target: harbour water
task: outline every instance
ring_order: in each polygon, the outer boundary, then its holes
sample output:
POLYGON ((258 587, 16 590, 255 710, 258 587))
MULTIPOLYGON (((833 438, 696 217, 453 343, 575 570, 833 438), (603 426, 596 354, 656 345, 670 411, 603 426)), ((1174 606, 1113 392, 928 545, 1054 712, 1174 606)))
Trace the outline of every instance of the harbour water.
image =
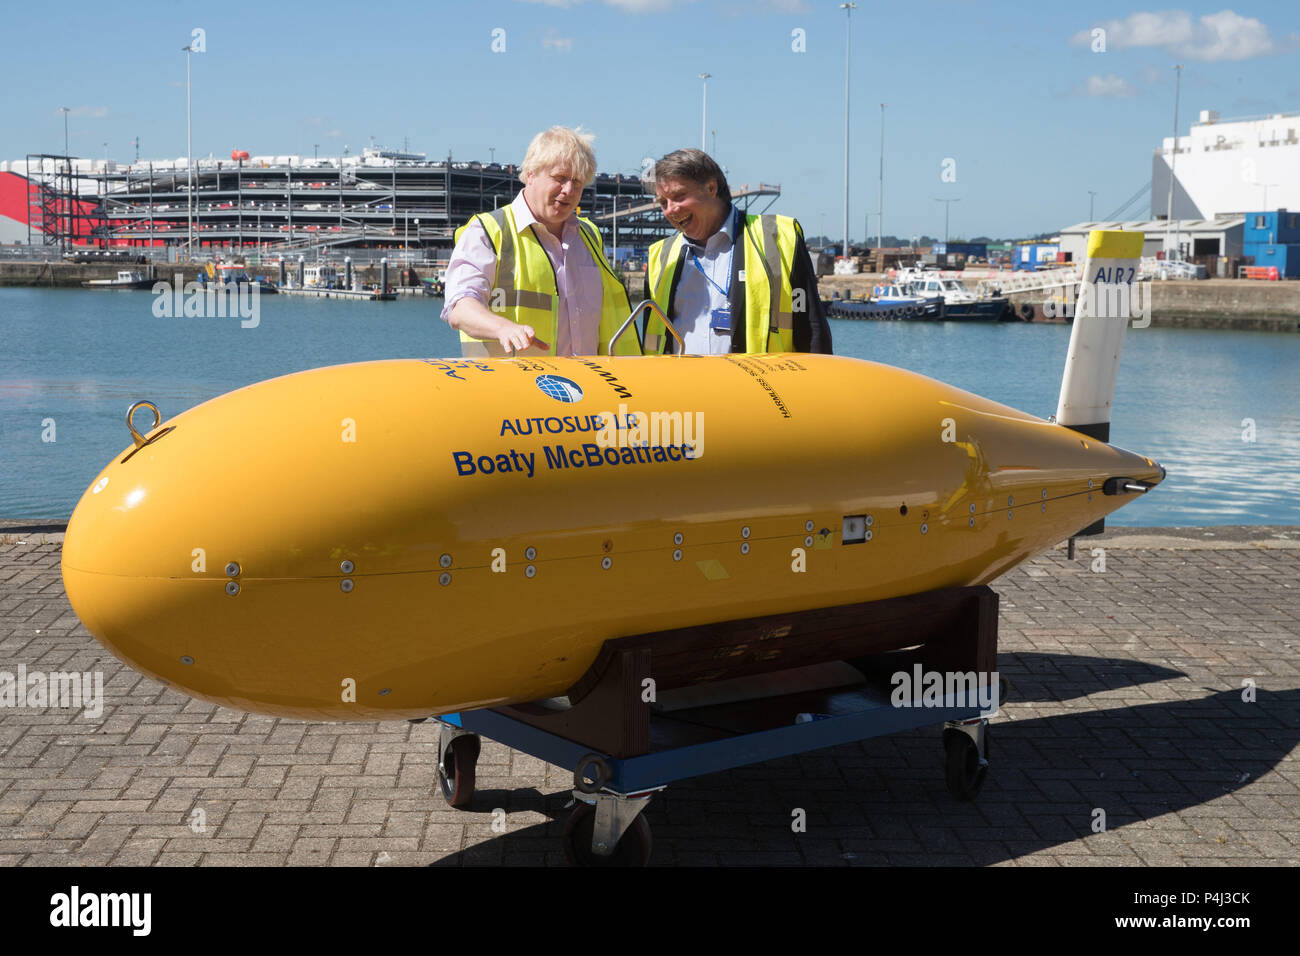
MULTIPOLYGON (((150 293, 11 288, 0 293, 0 519, 65 520, 96 473, 129 443, 123 416, 130 402, 146 398, 159 406, 165 418, 235 388, 309 368, 371 359, 459 355, 457 338, 438 317, 442 301, 425 297, 383 304, 262 296, 255 328, 239 318, 156 317, 150 293)), ((1170 476, 1155 492, 1121 510, 1110 524, 1134 526, 1300 523, 1300 337, 1295 334, 1148 328, 1129 330, 1120 371, 1111 441, 1161 461, 1170 476)), ((919 323, 834 321, 835 352, 911 369, 1042 417, 1054 412, 1070 330, 1066 325, 919 323)), ((889 408, 863 408, 863 428, 889 408)), ((137 413, 141 427, 148 424, 148 410, 137 413)))

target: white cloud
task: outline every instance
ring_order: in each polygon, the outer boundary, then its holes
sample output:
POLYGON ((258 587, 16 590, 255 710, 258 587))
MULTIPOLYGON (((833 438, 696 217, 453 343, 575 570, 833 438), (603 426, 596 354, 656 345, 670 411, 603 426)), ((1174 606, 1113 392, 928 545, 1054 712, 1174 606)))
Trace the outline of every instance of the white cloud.
MULTIPOLYGON (((1122 49, 1130 47, 1157 47, 1184 58, 1209 62, 1242 60, 1281 52, 1296 42, 1295 34, 1283 42, 1272 39, 1267 27, 1256 18, 1242 16, 1231 10, 1196 17, 1182 9, 1134 13, 1123 19, 1105 21, 1098 25, 1105 29, 1107 49, 1122 49)), ((1080 31, 1071 37, 1071 44, 1090 47, 1093 42, 1092 29, 1080 31)))
POLYGON ((1135 89, 1124 79, 1112 73, 1108 73, 1104 76, 1093 75, 1088 77, 1080 91, 1083 95, 1099 97, 1127 97, 1135 95, 1135 89))
POLYGON ((548 29, 545 34, 541 37, 541 43, 544 48, 555 50, 556 52, 566 54, 572 52, 574 45, 574 38, 558 36, 554 29, 548 29))
POLYGON ((325 136, 333 138, 340 138, 343 134, 340 129, 331 129, 325 136))

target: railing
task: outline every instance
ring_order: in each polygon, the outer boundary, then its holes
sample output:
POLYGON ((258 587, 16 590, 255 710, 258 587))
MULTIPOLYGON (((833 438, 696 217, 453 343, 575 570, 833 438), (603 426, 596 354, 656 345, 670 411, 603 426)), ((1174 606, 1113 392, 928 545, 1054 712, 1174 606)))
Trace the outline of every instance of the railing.
POLYGON ((1023 272, 1011 274, 1004 278, 982 280, 976 288, 979 295, 991 294, 995 290, 1004 295, 1034 291, 1045 291, 1078 285, 1082 278, 1077 267, 1070 267, 1036 272, 1023 272))

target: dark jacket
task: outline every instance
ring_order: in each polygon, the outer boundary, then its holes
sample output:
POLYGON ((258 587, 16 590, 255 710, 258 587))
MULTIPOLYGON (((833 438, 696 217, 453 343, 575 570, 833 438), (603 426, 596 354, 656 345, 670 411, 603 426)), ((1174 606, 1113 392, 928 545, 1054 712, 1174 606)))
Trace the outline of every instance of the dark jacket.
MULTIPOLYGON (((792 327, 795 351, 830 354, 832 350, 831 332, 819 296, 816 276, 801 228, 796 220, 797 243, 792 263, 791 290, 805 290, 805 310, 793 314, 792 327)), ((745 283, 740 280, 740 272, 747 257, 735 254, 732 258, 732 278, 729 298, 732 317, 742 317, 732 322, 730 353, 743 353, 747 351, 745 321, 745 283)), ((687 244, 683 242, 669 295, 668 318, 677 319, 673 304, 677 287, 683 273, 687 244)), ((740 220, 740 235, 736 237, 737 244, 754 242, 745 226, 743 213, 740 220)), ((671 352, 674 340, 670 334, 664 334, 664 352, 671 352)))

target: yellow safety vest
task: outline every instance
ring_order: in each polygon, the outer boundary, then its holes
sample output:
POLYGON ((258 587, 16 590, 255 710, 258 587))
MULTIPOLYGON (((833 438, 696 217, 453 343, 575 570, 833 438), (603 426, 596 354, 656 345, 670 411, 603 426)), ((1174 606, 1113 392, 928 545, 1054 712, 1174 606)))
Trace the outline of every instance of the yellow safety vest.
MULTIPOLYGON (((800 230, 794 218, 778 215, 746 215, 742 234, 736 241, 744 243, 746 351, 750 353, 794 351, 792 292, 791 274, 800 230)), ((674 238, 659 241, 650 247, 648 260, 647 292, 670 319, 678 318, 670 311, 671 297, 677 272, 684 258, 684 236, 680 232, 674 238)), ((644 348, 646 355, 662 352, 666 332, 660 319, 651 313, 646 325, 644 348)))
MULTIPOLYGON (((498 256, 487 308, 515 322, 531 326, 538 337, 550 346, 550 351, 530 348, 519 354, 554 355, 557 341, 559 299, 554 269, 544 248, 531 229, 519 230, 510 206, 474 216, 456 231, 455 238, 458 243, 466 227, 476 220, 483 226, 498 256)), ((598 330, 598 352, 605 355, 610 341, 630 312, 630 306, 625 289, 606 261, 600 236, 593 223, 579 216, 579 230, 599 270, 602 284, 602 307, 598 330)), ((460 335, 463 357, 503 356, 507 354, 497 341, 474 338, 461 330, 460 335)), ((635 328, 630 328, 618 341, 616 355, 640 355, 641 351, 635 328)))

